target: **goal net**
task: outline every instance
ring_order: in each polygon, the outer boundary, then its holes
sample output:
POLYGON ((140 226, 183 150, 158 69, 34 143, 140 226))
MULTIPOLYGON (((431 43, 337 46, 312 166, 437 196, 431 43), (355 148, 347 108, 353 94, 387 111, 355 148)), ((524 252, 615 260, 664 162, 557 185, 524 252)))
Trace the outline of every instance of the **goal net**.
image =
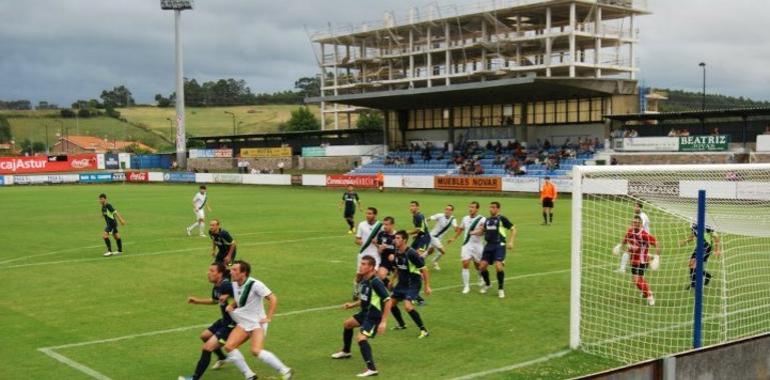
POLYGON ((571 293, 571 347, 627 363, 660 356, 692 348, 695 299, 690 267, 697 240, 693 229, 696 225, 698 190, 706 190, 705 254, 709 257, 705 265, 702 310, 702 343, 708 345, 770 331, 770 181, 770 164, 743 165, 602 166, 573 168, 572 288, 571 293), (644 235, 644 219, 635 230, 633 223, 638 207, 648 217, 649 233, 644 235), (621 271, 625 253, 630 259, 621 271), (659 260, 654 259, 659 247, 659 260))

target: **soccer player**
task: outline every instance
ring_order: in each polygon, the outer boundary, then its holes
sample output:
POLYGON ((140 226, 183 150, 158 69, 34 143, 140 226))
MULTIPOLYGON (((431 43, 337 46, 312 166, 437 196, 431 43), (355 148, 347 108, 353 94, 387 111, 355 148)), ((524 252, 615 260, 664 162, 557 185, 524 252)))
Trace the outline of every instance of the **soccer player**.
POLYGON ((346 192, 343 193, 342 199, 340 203, 340 208, 344 207, 344 212, 343 216, 348 224, 349 228, 348 230, 348 234, 353 234, 354 230, 355 222, 354 215, 355 217, 356 207, 363 212, 359 197, 355 191, 352 185, 348 185, 346 192))
POLYGON ((504 283, 505 275, 504 270, 506 254, 506 248, 512 250, 513 248, 516 235, 516 227, 511 223, 509 219, 500 214, 500 202, 491 202, 489 207, 490 215, 485 221, 484 225, 484 233, 486 244, 484 247, 481 260, 479 264, 479 269, 485 284, 480 290, 482 294, 487 292, 490 286, 490 282, 489 273, 487 269, 490 263, 494 263, 496 270, 498 285, 498 294, 499 298, 505 298, 504 287, 504 283))
POLYGON ((470 292, 470 274, 469 267, 472 260, 479 277, 479 285, 483 286, 484 282, 479 271, 479 263, 482 257, 483 245, 481 238, 484 233, 484 226, 486 222, 486 218, 478 213, 480 206, 478 202, 474 201, 469 204, 469 215, 463 217, 461 225, 455 229, 455 236, 448 240, 449 245, 463 233, 463 241, 461 249, 462 270, 461 274, 464 287, 461 293, 466 294, 470 292))
POLYGON ((395 255, 395 247, 394 242, 395 238, 394 223, 394 217, 388 216, 382 219, 382 228, 376 239, 376 244, 380 257, 380 265, 378 269, 378 276, 387 288, 389 282, 389 275, 394 271, 395 255))
POLYGON ((361 259, 358 271, 360 280, 358 284, 359 301, 344 304, 344 309, 351 309, 360 305, 360 312, 345 320, 343 326, 343 350, 330 356, 334 359, 346 359, 351 357, 351 347, 354 328, 360 327, 360 331, 357 336, 357 340, 366 368, 363 372, 356 377, 366 377, 378 375, 371 349, 368 340, 374 338, 377 333, 383 333, 387 327, 387 319, 391 305, 389 295, 385 286, 378 277, 376 271, 376 262, 372 257, 367 256, 361 259))
POLYGON ((649 247, 652 246, 656 248, 656 255, 660 256, 660 248, 655 237, 648 232, 643 230, 642 218, 636 214, 633 219, 631 228, 629 228, 620 244, 621 250, 626 246, 631 257, 632 279, 637 288, 642 292, 642 297, 647 299, 648 305, 653 306, 655 302, 653 294, 650 290, 649 284, 645 281, 644 276, 650 262, 649 251, 649 247))
POLYGON ((229 359, 235 352, 236 360, 239 353, 237 348, 251 338, 251 353, 278 372, 284 380, 292 378, 293 373, 292 369, 288 367, 273 353, 263 349, 264 341, 269 324, 274 316, 278 301, 274 293, 262 282, 250 276, 251 268, 249 263, 239 260, 234 262, 231 271, 234 302, 230 303, 226 309, 236 323, 235 327, 231 332, 224 347, 229 359), (266 314, 263 303, 264 298, 271 303, 266 314))
POLYGON ((106 257, 122 254, 122 241, 118 229, 118 221, 121 225, 125 225, 125 221, 115 208, 107 201, 107 197, 103 192, 98 198, 101 205, 101 211, 106 223, 106 225, 103 231, 103 239, 107 247, 107 252, 102 255, 106 257), (114 236, 118 251, 116 252, 112 252, 112 247, 110 237, 110 233, 114 236))
POLYGON ((405 309, 420 330, 419 339, 423 339, 429 335, 428 331, 425 327, 420 315, 414 307, 413 303, 419 295, 423 282, 425 286, 424 291, 426 295, 430 295, 432 291, 429 284, 429 275, 424 263, 424 259, 412 248, 408 247, 407 243, 409 236, 405 230, 396 231, 396 236, 394 241, 396 250, 395 261, 397 282, 392 293, 391 302, 391 312, 398 323, 394 330, 401 330, 407 328, 398 307, 398 302, 403 301, 405 309))
POLYGON ((550 177, 546 175, 540 194, 540 200, 542 204, 542 215, 544 220, 543 225, 547 225, 552 224, 553 220, 553 214, 554 202, 557 197, 557 190, 555 185, 550 181, 550 177))
POLYGON ((375 259, 377 266, 379 266, 380 260, 380 254, 376 243, 376 239, 382 228, 382 223, 377 220, 377 209, 373 207, 370 207, 366 209, 365 220, 359 223, 356 234, 355 244, 360 246, 357 262, 357 268, 360 264, 361 257, 369 256, 375 259))
POLYGON ((416 250, 422 255, 424 254, 431 241, 431 238, 429 232, 429 228, 425 216, 420 211, 420 204, 416 201, 410 201, 410 211, 413 216, 413 221, 414 229, 408 233, 415 236, 411 247, 416 250))
POLYGON ((211 256, 214 257, 215 262, 221 262, 227 265, 229 265, 234 262, 237 253, 236 242, 229 232, 221 228, 220 221, 217 219, 213 219, 210 223, 209 235, 212 242, 211 256))
MULTIPOLYGON (((704 241, 703 254, 704 276, 704 285, 708 285, 710 283, 712 276, 705 268, 706 264, 712 253, 714 253, 717 257, 720 256, 721 252, 720 236, 710 226, 704 226, 704 241)), ((695 287, 696 283, 696 255, 697 247, 695 247, 689 261, 690 282, 686 289, 688 290, 695 287)), ((693 240, 697 240, 697 222, 691 225, 691 234, 685 239, 679 242, 679 245, 690 244, 693 240)))
POLYGON ((428 218, 432 221, 435 221, 434 227, 430 232, 430 241, 427 253, 427 255, 431 255, 434 251, 438 251, 432 260, 433 268, 438 271, 440 268, 438 262, 445 253, 444 247, 441 241, 442 237, 453 228, 457 228, 457 223, 453 214, 454 210, 454 205, 448 204, 445 208, 444 213, 438 213, 428 218))
MULTIPOLYGON (((650 220, 646 213, 642 210, 643 208, 643 203, 636 201, 634 208, 634 214, 640 216, 642 223, 642 229, 648 233, 650 233, 650 220)), ((630 257, 629 252, 623 252, 620 263, 620 266, 617 273, 625 273, 626 267, 629 261, 630 257)))
MULTIPOLYGON (((217 355, 218 360, 212 368, 216 370, 222 367, 226 362, 227 358, 221 349, 222 345, 227 339, 231 331, 235 327, 235 323, 226 310, 227 304, 226 300, 233 295, 231 283, 225 278, 226 268, 224 264, 220 262, 210 265, 207 276, 209 282, 214 284, 210 298, 188 297, 188 304, 209 305, 219 305, 222 317, 201 333, 200 339, 204 342, 200 358, 193 375, 186 377, 180 376, 177 380, 196 380, 202 377, 211 361, 212 351, 217 355), (224 302, 219 300, 224 298, 224 302)), ((247 380, 254 380, 258 378, 243 360, 236 364, 242 371, 247 380)))
POLYGON ((197 218, 195 223, 186 228, 187 235, 190 236, 193 230, 197 226, 199 229, 199 237, 205 237, 204 231, 205 225, 205 213, 204 206, 211 213, 211 209, 209 203, 207 203, 207 189, 205 185, 200 185, 198 194, 196 193, 192 201, 194 212, 197 218))

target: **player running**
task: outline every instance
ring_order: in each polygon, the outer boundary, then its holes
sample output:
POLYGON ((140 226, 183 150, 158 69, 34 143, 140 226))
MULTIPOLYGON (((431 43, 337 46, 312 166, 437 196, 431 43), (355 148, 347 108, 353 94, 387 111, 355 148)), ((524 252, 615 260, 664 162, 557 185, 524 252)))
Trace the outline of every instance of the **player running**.
POLYGON ((544 177, 544 182, 542 188, 540 192, 540 199, 542 206, 542 214, 544 222, 543 221, 542 225, 548 225, 553 223, 553 215, 554 201, 556 200, 558 193, 555 184, 552 183, 549 176, 544 177))
POLYGON ((396 236, 394 241, 396 250, 395 261, 397 281, 393 290, 391 300, 391 312, 398 323, 394 330, 399 330, 407 328, 397 305, 399 301, 403 301, 405 309, 420 330, 419 339, 426 338, 429 334, 423 323, 420 315, 414 307, 413 303, 419 295, 422 284, 425 284, 424 291, 426 295, 430 295, 432 291, 429 284, 429 274, 424 264, 424 260, 414 249, 407 246, 408 238, 408 233, 403 230, 396 232, 396 236))
POLYGON ((461 293, 466 294, 470 292, 470 274, 469 267, 472 260, 479 277, 479 285, 483 287, 484 281, 479 270, 479 263, 482 257, 483 245, 481 238, 484 233, 484 226, 486 222, 486 218, 478 213, 480 206, 478 202, 474 201, 469 204, 469 215, 463 217, 461 225, 455 229, 455 236, 449 239, 447 244, 451 244, 454 241, 462 234, 463 240, 461 251, 462 269, 461 274, 464 287, 461 293))
MULTIPOLYGON (((210 298, 188 297, 187 302, 191 304, 206 305, 219 305, 222 316, 209 327, 201 333, 200 338, 204 342, 199 360, 192 376, 180 376, 177 380, 197 380, 201 378, 210 364, 212 351, 218 359, 211 369, 220 369, 226 362, 227 356, 222 352, 221 347, 228 337, 231 331, 235 327, 235 323, 226 310, 227 304, 226 300, 233 295, 231 283, 225 278, 226 268, 223 263, 212 263, 209 268, 207 276, 210 283, 214 284, 210 298), (225 298, 224 302, 219 300, 225 298)), ((254 380, 258 378, 243 360, 236 364, 242 371, 247 380, 254 380)))
POLYGON ((199 228, 199 237, 207 237, 204 233, 205 223, 205 212, 204 208, 210 212, 211 212, 211 208, 207 200, 207 189, 205 185, 200 185, 198 194, 196 193, 192 201, 193 206, 193 210, 196 217, 196 222, 185 229, 189 237, 196 226, 199 228))
MULTIPOLYGON (((705 270, 705 267, 712 253, 719 257, 721 253, 721 240, 719 234, 715 232, 712 228, 707 225, 704 228, 703 266, 704 270, 704 285, 709 285, 712 276, 709 272, 705 270)), ((685 290, 694 289, 696 284, 696 255, 697 247, 695 247, 689 261, 690 283, 685 290)), ((693 240, 697 240, 697 223, 691 224, 691 234, 685 239, 679 242, 680 246, 691 243, 693 240)))
POLYGON ((358 194, 354 190, 353 185, 348 185, 346 192, 343 193, 342 199, 340 203, 340 208, 344 207, 344 212, 343 216, 347 223, 349 227, 348 234, 354 234, 355 219, 354 218, 357 206, 359 210, 363 211, 358 194))
POLYGON ((484 284, 479 291, 483 294, 487 292, 491 284, 487 268, 490 263, 494 263, 496 270, 498 285, 498 294, 499 298, 505 298, 504 287, 505 274, 504 270, 506 254, 506 249, 513 250, 517 229, 505 216, 500 215, 500 202, 491 202, 489 207, 490 215, 485 221, 484 225, 484 233, 486 244, 484 247, 481 260, 479 264, 479 270, 484 281, 484 284))
POLYGON ((653 306, 655 302, 653 294, 650 289, 649 284, 645 281, 644 276, 650 262, 649 251, 650 246, 655 247, 656 251, 654 260, 659 260, 660 250, 655 237, 643 229, 643 224, 642 219, 639 215, 635 215, 633 219, 631 228, 629 228, 620 244, 620 249, 627 248, 630 255, 632 280, 636 286, 642 293, 642 297, 647 299, 648 305, 653 306))
POLYGON ((367 256, 361 259, 358 272, 360 280, 358 284, 359 289, 358 293, 359 297, 358 301, 344 304, 344 309, 351 309, 360 305, 360 312, 345 320, 343 334, 343 350, 330 356, 334 359, 346 359, 351 357, 351 347, 354 328, 360 327, 360 331, 357 336, 357 340, 362 356, 367 368, 356 377, 366 377, 378 375, 371 349, 368 340, 374 338, 377 333, 384 333, 387 326, 387 319, 391 305, 389 295, 385 286, 377 276, 375 260, 371 257, 367 256))
POLYGON ((410 211, 413 216, 413 221, 414 229, 409 232, 409 235, 414 235, 414 239, 411 247, 419 252, 419 254, 423 255, 431 242, 431 238, 429 232, 429 228, 425 216, 420 211, 420 204, 416 201, 410 201, 410 211))
POLYGON ((390 281, 388 276, 395 270, 395 247, 394 242, 395 238, 394 223, 394 218, 389 216, 382 219, 382 227, 376 239, 375 243, 380 256, 380 264, 377 270, 378 276, 385 285, 387 287, 390 281))
POLYGON ((252 354, 277 371, 284 380, 292 378, 293 373, 292 369, 288 367, 273 353, 263 349, 264 341, 269 324, 274 316, 278 301, 274 293, 263 283, 250 276, 251 266, 246 262, 238 260, 234 262, 231 271, 234 302, 228 305, 226 309, 236 323, 236 327, 232 331, 225 344, 224 349, 230 359, 237 351, 236 358, 240 353, 237 348, 251 338, 251 345, 250 350, 252 354), (264 309, 263 299, 267 299, 271 303, 266 314, 264 309))
POLYGON ((428 219, 435 222, 434 226, 430 233, 431 240, 428 248, 427 255, 431 255, 434 251, 438 251, 432 260, 432 263, 434 270, 441 270, 438 262, 445 253, 444 247, 441 241, 442 237, 453 228, 457 228, 457 223, 453 214, 454 210, 454 205, 448 204, 445 208, 444 213, 437 213, 428 219))
POLYGON ((212 242, 211 256, 214 258, 215 262, 221 262, 227 265, 229 265, 234 262, 237 252, 236 242, 229 232, 221 228, 220 221, 217 219, 213 219, 210 223, 209 235, 212 242))
MULTIPOLYGON (((643 209, 643 205, 640 201, 636 201, 634 208, 634 214, 640 217, 642 222, 642 229, 648 233, 650 233, 650 220, 646 213, 641 209, 643 209)), ((628 264, 630 257, 629 252, 623 252, 620 263, 620 266, 617 272, 622 274, 625 273, 627 264, 628 264)))
POLYGON ((105 220, 106 225, 103 231, 103 239, 107 247, 107 252, 102 255, 106 257, 122 254, 122 241, 118 229, 118 221, 122 225, 126 224, 124 219, 118 212, 107 200, 107 197, 103 192, 98 198, 101 205, 101 212, 105 220), (115 240, 118 251, 116 252, 112 252, 112 247, 110 237, 110 232, 115 240))

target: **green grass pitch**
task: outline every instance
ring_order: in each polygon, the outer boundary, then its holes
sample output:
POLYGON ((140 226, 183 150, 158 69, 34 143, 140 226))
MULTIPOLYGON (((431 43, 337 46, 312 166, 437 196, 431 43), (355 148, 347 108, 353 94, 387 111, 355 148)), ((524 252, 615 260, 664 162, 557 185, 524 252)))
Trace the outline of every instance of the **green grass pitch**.
MULTIPOLYGON (((198 186, 191 185, 95 185, 0 188, 0 279, 0 322, 4 333, 0 349, 0 379, 87 379, 92 377, 45 354, 40 348, 51 348, 48 353, 112 379, 171 379, 192 373, 200 351, 199 333, 219 316, 216 306, 187 305, 187 295, 206 296, 211 292, 205 275, 209 262, 210 240, 185 235, 184 228, 193 222, 191 199, 198 186), (96 197, 104 191, 129 224, 122 228, 125 256, 103 259, 102 220, 96 197)), ((397 227, 409 227, 408 201, 419 200, 426 215, 437 213, 448 203, 456 205, 458 218, 466 214, 468 201, 479 200, 485 213, 491 200, 501 200, 504 212, 520 229, 515 249, 507 258, 507 299, 498 299, 495 293, 461 295, 459 245, 450 245, 440 271, 431 271, 432 294, 420 311, 432 336, 418 341, 415 326, 403 331, 388 331, 371 342, 381 378, 448 379, 506 368, 483 377, 493 379, 565 378, 616 366, 616 362, 578 352, 568 352, 570 200, 558 201, 553 227, 540 226, 540 207, 535 197, 414 192, 361 192, 362 204, 379 208, 381 217, 394 215, 397 227)), ((296 371, 297 379, 351 379, 365 367, 354 344, 352 360, 333 361, 328 356, 341 348, 342 321, 352 313, 338 306, 349 299, 357 249, 337 208, 342 190, 211 185, 209 189, 212 218, 219 218, 239 243, 238 257, 254 264, 254 276, 265 282, 279 298, 278 315, 271 324, 266 345, 296 371)), ((207 379, 241 379, 241 375, 230 365, 218 371, 207 371, 207 379)), ((276 373, 248 354, 246 358, 261 378, 276 378, 276 373)))

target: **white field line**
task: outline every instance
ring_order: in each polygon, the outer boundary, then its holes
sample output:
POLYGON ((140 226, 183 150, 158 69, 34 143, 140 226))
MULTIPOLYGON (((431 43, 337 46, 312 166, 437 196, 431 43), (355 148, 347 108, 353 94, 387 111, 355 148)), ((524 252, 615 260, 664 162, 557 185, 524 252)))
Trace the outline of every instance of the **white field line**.
MULTIPOLYGON (((55 346, 38 348, 38 351, 93 378, 100 380, 111 380, 110 378, 98 372, 59 353, 55 352, 55 350, 99 344, 128 340, 138 338, 178 332, 207 327, 209 324, 199 324, 190 326, 154 331, 111 338, 74 343, 55 346)), ((341 309, 343 305, 331 305, 327 306, 291 311, 283 313, 278 313, 274 316, 288 316, 337 309, 341 309)), ((570 272, 570 269, 533 273, 515 276, 506 277, 506 280, 515 280, 570 272)), ((464 285, 451 285, 431 289, 434 291, 439 291, 460 288, 464 285)))
POLYGON ((571 352, 571 350, 564 350, 556 352, 538 358, 523 362, 518 363, 503 367, 488 370, 469 374, 462 376, 449 379, 451 380, 470 380, 502 372, 506 372, 541 363, 564 356, 571 352))
MULTIPOLYGON (((60 253, 103 247, 103 244, 99 245, 96 245, 72 248, 41 253, 19 257, 2 261, 0 261, 0 265, 32 258, 53 255, 60 253)), ((195 240, 192 238, 198 238, 197 234, 192 236, 173 236, 166 238, 143 240, 142 243, 148 243, 160 241, 166 241, 174 239, 184 239, 195 240)), ((275 231, 265 231, 255 232, 239 233, 238 236, 246 236, 260 234, 274 234, 276 233, 287 232, 287 230, 277 230, 275 231)), ((330 231, 306 231, 306 233, 320 233, 324 232, 328 233, 330 231)), ((135 244, 127 242, 123 245, 129 246, 135 244)))
MULTIPOLYGON (((109 258, 100 257, 64 260, 45 262, 22 264, 6 266, 0 266, 0 270, 27 267, 48 265, 72 263, 95 261, 102 261, 132 258, 154 256, 171 253, 177 253, 195 251, 201 251, 201 247, 190 248, 134 254, 126 254, 119 256, 113 256, 109 258)), ((265 245, 289 243, 294 243, 306 241, 334 239, 345 237, 350 237, 347 235, 338 235, 334 236, 325 236, 308 238, 268 241, 240 244, 239 247, 247 247, 265 245)))

